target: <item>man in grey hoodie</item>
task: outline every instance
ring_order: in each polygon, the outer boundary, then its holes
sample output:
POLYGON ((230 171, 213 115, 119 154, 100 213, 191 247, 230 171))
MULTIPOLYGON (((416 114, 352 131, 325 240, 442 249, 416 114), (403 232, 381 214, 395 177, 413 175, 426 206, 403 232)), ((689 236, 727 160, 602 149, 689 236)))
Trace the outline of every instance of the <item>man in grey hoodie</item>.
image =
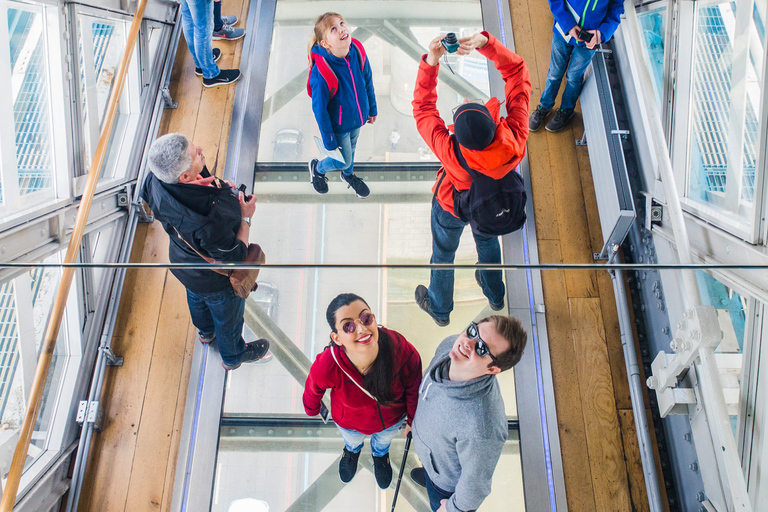
POLYGON ((424 467, 413 470, 412 477, 417 482, 425 480, 432 510, 438 512, 467 512, 476 510, 491 492, 491 479, 508 435, 507 418, 496 374, 513 367, 521 358, 528 336, 515 317, 495 315, 469 325, 465 332, 448 337, 439 345, 422 381, 413 427, 414 447, 424 467))

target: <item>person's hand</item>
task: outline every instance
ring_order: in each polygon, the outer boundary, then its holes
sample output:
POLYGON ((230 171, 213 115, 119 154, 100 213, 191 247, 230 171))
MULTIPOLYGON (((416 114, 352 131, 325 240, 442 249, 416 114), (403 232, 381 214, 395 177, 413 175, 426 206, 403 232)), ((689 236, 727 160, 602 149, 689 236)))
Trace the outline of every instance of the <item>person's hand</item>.
POLYGON ((377 116, 369 116, 367 122, 369 124, 373 124, 376 120, 377 116))
POLYGON ((442 499, 444 500, 441 500, 441 505, 439 508, 436 512, 447 512, 446 504, 447 500, 446 499, 442 499))
POLYGON ((403 435, 407 437, 408 435, 412 430, 412 429, 411 425, 407 425, 406 423, 406 427, 403 432, 403 435))
POLYGON ((257 199, 255 195, 251 195, 245 196, 243 192, 239 192, 238 198, 240 203, 242 217, 250 218, 254 215, 255 211, 256 203, 257 199))
POLYGON ((481 33, 476 33, 476 34, 459 39, 458 41, 460 45, 456 53, 460 55, 465 55, 469 54, 472 50, 482 48, 488 43, 488 38, 481 33))
POLYGON ((586 47, 591 50, 595 48, 596 46, 602 42, 601 38, 601 34, 599 30, 589 30, 586 32, 592 33, 593 37, 591 41, 590 42, 586 42, 586 47))
POLYGON ((578 26, 574 26, 568 31, 568 35, 574 38, 578 41, 582 41, 579 37, 579 30, 578 26))
POLYGON ((428 53, 426 61, 430 66, 436 66, 446 50, 441 41, 444 39, 445 35, 442 35, 437 37, 431 41, 428 47, 428 53))
POLYGON ((237 188, 233 181, 229 180, 223 180, 224 182, 232 188, 236 189, 237 188))

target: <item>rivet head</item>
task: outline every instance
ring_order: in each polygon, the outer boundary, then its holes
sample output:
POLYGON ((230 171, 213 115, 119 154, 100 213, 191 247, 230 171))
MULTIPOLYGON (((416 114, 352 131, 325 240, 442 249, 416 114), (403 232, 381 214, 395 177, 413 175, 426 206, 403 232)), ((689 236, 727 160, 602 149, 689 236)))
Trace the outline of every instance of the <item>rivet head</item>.
POLYGON ((272 435, 274 434, 274 430, 273 429, 269 429, 267 432, 268 435, 272 435))

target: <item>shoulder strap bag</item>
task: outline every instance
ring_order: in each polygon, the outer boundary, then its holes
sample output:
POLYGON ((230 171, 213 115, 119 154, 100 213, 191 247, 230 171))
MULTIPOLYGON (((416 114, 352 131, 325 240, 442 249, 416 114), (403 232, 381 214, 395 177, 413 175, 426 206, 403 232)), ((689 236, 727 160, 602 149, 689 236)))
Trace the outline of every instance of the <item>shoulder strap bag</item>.
POLYGON ((333 346, 330 348, 333 359, 345 375, 360 389, 368 396, 373 400, 378 403, 375 397, 358 383, 355 379, 350 376, 348 372, 343 368, 339 362, 335 353, 334 347, 333 346))

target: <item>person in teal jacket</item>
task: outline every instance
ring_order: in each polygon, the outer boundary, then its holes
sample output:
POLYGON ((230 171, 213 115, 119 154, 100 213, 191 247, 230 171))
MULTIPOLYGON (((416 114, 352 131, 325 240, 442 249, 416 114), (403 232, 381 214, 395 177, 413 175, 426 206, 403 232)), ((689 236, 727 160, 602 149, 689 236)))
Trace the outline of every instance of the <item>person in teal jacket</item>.
POLYGON ((564 74, 567 81, 560 106, 556 111, 554 118, 547 123, 546 129, 551 132, 561 131, 572 118, 575 105, 580 93, 586 69, 598 45, 611 39, 620 23, 620 18, 624 11, 623 0, 549 0, 550 8, 555 18, 550 63, 546 83, 538 106, 529 118, 529 128, 532 133, 540 128, 553 108, 564 74))

